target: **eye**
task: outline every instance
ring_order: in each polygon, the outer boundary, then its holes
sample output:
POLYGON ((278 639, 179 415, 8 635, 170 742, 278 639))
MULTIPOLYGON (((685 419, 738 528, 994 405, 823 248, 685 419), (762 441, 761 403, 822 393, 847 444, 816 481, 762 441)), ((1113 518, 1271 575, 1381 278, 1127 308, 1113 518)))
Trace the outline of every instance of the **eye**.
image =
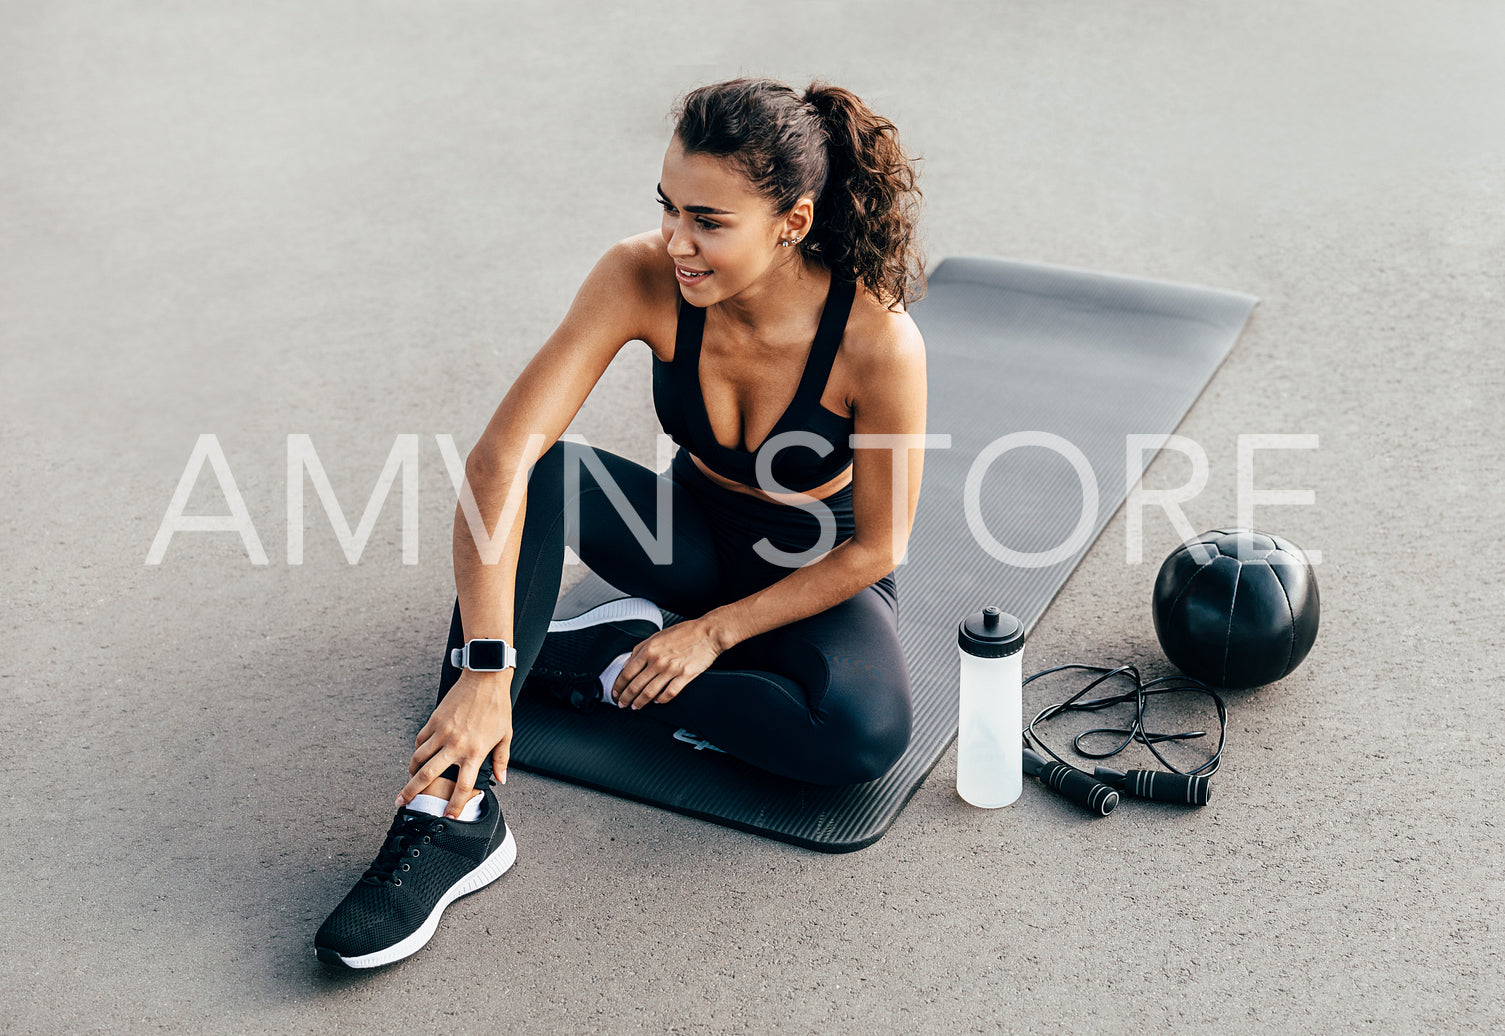
POLYGON ((669 201, 661 197, 656 197, 655 201, 663 210, 667 214, 676 214, 677 211, 669 201))
POLYGON ((697 217, 696 224, 705 229, 710 230, 718 229, 721 225, 703 217, 697 217))

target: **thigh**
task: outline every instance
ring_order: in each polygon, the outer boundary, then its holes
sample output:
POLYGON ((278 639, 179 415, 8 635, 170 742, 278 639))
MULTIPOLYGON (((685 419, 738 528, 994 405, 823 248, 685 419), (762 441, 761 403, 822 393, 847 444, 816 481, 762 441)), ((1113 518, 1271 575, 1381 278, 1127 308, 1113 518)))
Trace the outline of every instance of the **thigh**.
POLYGON ((665 474, 661 475, 616 454, 573 445, 565 454, 566 541, 591 569, 622 592, 646 598, 668 610, 685 616, 698 616, 723 602, 725 580, 717 549, 714 525, 694 495, 665 474))
MULTIPOLYGON (((513 638, 519 660, 512 686, 514 701, 540 648, 556 605, 565 545, 568 541, 587 564, 621 591, 645 597, 679 614, 698 614, 712 606, 704 603, 721 582, 708 520, 684 490, 646 468, 617 455, 561 441, 545 452, 530 472, 514 590, 513 638)), ((449 663, 450 650, 465 643, 464 627, 457 600, 441 671, 439 694, 441 700, 460 675, 449 663)))
POLYGON ((757 766, 796 780, 831 785, 872 781, 887 771, 908 746, 912 721, 908 670, 898 641, 893 601, 880 587, 871 587, 826 611, 754 637, 723 654, 712 667, 667 705, 650 707, 650 715, 689 728, 712 743, 757 766))
POLYGON ((909 703, 907 667, 898 641, 896 611, 891 598, 875 585, 825 611, 749 639, 718 659, 718 668, 754 668, 789 677, 805 691, 805 706, 816 723, 838 721, 847 710, 880 708, 880 699, 900 705, 907 714, 909 703))

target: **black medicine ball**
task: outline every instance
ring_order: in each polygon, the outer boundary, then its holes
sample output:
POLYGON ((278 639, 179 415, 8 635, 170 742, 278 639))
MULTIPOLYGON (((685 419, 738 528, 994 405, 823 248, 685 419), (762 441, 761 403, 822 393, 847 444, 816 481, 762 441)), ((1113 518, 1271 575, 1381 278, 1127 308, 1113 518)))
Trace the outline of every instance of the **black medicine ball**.
POLYGON ((1175 549, 1162 564, 1154 587, 1153 614, 1156 631, 1167 658, 1184 673, 1217 688, 1240 689, 1269 684, 1291 673, 1311 650, 1317 631, 1320 611, 1316 576, 1302 550, 1288 540, 1248 530, 1211 530, 1175 549))

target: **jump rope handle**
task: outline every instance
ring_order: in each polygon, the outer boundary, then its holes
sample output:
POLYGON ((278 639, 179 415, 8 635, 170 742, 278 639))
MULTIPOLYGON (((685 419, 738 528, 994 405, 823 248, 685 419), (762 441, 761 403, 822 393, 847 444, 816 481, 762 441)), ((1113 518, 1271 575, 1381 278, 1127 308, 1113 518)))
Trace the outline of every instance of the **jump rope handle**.
POLYGON ((1208 776, 1193 776, 1157 771, 1133 770, 1122 772, 1105 767, 1096 767, 1095 774, 1097 779, 1115 787, 1134 797, 1160 802, 1196 806, 1204 805, 1209 801, 1210 788, 1208 776))
POLYGON ((1063 798, 1097 815, 1106 816, 1115 809, 1119 801, 1119 793, 1085 772, 1059 762, 1046 760, 1031 750, 1024 749, 1024 773, 1037 777, 1044 786, 1063 798))

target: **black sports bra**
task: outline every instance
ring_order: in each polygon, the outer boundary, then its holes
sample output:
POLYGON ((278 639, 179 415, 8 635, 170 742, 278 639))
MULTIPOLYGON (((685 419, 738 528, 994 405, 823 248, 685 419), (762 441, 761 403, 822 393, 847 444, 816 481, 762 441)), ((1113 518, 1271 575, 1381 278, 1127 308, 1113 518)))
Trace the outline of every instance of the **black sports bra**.
POLYGON ((655 410, 663 428, 677 444, 691 452, 716 474, 748 486, 758 486, 756 467, 758 453, 772 444, 777 450, 771 458, 771 476, 784 490, 805 491, 827 483, 850 466, 853 455, 849 440, 855 422, 819 405, 840 344, 855 295, 855 284, 833 276, 812 347, 793 399, 756 452, 720 445, 712 431, 699 381, 699 363, 706 310, 680 301, 674 360, 668 363, 653 357, 653 390, 655 410), (776 442, 775 438, 789 432, 808 433, 776 442))

